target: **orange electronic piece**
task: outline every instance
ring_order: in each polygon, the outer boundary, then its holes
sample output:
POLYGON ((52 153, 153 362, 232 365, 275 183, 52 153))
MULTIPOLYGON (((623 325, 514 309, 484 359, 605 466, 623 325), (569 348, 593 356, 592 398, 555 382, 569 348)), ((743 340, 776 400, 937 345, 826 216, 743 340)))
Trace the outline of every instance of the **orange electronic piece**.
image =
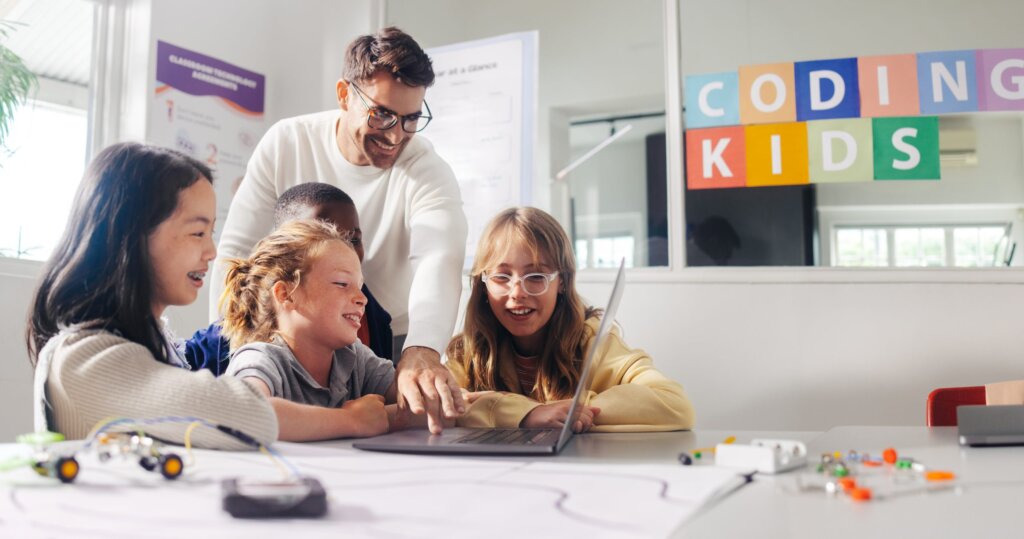
POLYGON ((951 480, 955 479, 955 473, 948 471, 940 471, 936 470, 934 471, 929 471, 925 473, 925 479, 928 481, 944 481, 951 480))
POLYGON ((864 460, 860 462, 862 465, 870 467, 877 467, 881 466, 881 462, 872 460, 864 460))
POLYGON ((867 488, 854 488, 849 491, 850 496, 853 500, 860 501, 869 501, 872 497, 872 493, 871 489, 867 488))
POLYGON ((844 492, 849 492, 852 490, 857 488, 856 480, 851 477, 842 477, 837 482, 844 492))
POLYGON ((897 460, 897 453, 895 449, 891 448, 888 448, 883 451, 883 459, 886 463, 891 464, 895 464, 897 460))

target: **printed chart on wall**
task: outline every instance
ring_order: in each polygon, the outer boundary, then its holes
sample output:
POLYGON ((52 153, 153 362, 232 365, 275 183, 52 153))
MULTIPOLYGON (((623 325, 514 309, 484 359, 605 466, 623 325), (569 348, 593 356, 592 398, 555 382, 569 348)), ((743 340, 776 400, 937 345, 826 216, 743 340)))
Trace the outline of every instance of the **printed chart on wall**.
MULTIPOLYGON (((256 144, 264 133, 265 76, 253 72, 220 60, 158 40, 155 94, 149 108, 147 140, 152 144, 175 149, 206 163, 215 172, 214 185, 217 196, 217 224, 223 225, 232 198, 244 175, 246 165, 256 144)), ((219 225, 214 238, 219 237, 219 225)))
POLYGON ((470 264, 482 229, 492 216, 505 207, 530 203, 531 194, 537 103, 537 32, 526 32, 455 44, 427 50, 432 60, 436 78, 435 84, 427 91, 426 99, 434 118, 423 135, 433 143, 439 155, 450 164, 459 182, 469 225, 466 265, 470 264))

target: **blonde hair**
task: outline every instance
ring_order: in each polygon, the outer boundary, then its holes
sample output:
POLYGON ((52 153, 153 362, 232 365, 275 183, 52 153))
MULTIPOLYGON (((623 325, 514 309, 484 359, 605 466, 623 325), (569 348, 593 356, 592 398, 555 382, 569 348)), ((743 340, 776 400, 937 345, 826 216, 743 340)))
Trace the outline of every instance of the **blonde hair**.
POLYGON ((315 261, 331 242, 340 242, 350 247, 351 231, 339 232, 334 225, 325 221, 307 219, 288 222, 257 243, 249 259, 230 259, 225 262, 227 269, 224 291, 218 304, 223 315, 223 332, 230 340, 232 350, 248 342, 270 342, 278 328, 274 302, 273 287, 278 282, 288 283, 292 292, 301 284, 302 275, 309 271, 315 261))
POLYGON ((450 342, 446 352, 450 361, 459 361, 467 373, 469 391, 492 390, 519 392, 519 388, 506 387, 501 378, 497 353, 511 336, 496 318, 487 301, 486 287, 481 278, 482 273, 498 264, 512 248, 523 247, 529 250, 535 264, 546 260, 560 275, 559 293, 554 310, 547 324, 546 341, 538 362, 537 379, 530 397, 543 402, 570 398, 579 380, 585 343, 590 333, 585 320, 599 312, 595 309, 587 308, 575 289, 576 264, 570 241, 560 224, 549 214, 537 208, 521 207, 504 210, 491 220, 481 236, 470 276, 471 290, 463 331, 450 342))

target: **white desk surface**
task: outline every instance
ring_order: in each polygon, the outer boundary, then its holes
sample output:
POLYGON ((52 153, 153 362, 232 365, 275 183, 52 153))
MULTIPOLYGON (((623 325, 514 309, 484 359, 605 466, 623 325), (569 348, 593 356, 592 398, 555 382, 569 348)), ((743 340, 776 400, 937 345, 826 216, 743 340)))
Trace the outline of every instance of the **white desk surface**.
POLYGON ((814 439, 808 447, 811 462, 815 465, 823 452, 858 450, 878 455, 887 447, 894 447, 901 456, 911 457, 932 469, 950 470, 957 474, 957 485, 933 491, 921 491, 865 502, 855 502, 843 496, 832 497, 822 492, 791 493, 785 486, 796 481, 792 474, 759 478, 721 502, 700 512, 677 531, 675 536, 688 538, 755 537, 814 538, 939 537, 1024 537, 1024 520, 1021 516, 1021 501, 1024 497, 1024 447, 963 448, 958 445, 956 428, 849 426, 834 428, 814 439))
MULTIPOLYGON (((796 473, 760 477, 709 507, 704 507, 674 532, 675 537, 779 537, 790 538, 855 537, 1007 537, 1021 536, 1020 501, 1024 495, 1024 447, 990 448, 961 448, 956 443, 956 428, 896 427, 838 427, 825 432, 708 431, 640 434, 593 434, 577 436, 558 457, 534 457, 526 460, 571 465, 634 464, 678 465, 678 453, 713 446, 729 435, 735 435, 739 444, 755 438, 794 439, 807 442, 812 465, 823 452, 858 450, 878 454, 886 447, 895 447, 902 456, 911 457, 933 469, 946 469, 957 473, 957 486, 929 492, 920 491, 859 503, 842 496, 829 496, 822 492, 794 492, 796 473)), ((292 456, 318 453, 329 456, 319 448, 349 448, 351 441, 335 441, 312 444, 279 444, 279 451, 292 456)), ((136 482, 140 473, 133 466, 89 469, 90 474, 114 475, 136 482)), ((269 530, 270 524, 248 523, 247 531, 269 530)), ((459 530, 459 521, 437 522, 444 529, 459 530)), ((248 455, 243 458, 259 464, 261 456, 248 455)), ((507 535, 511 530, 501 526, 494 534, 507 535)), ((296 533, 301 533, 306 523, 294 523, 296 533)), ((0 444, 0 450, 9 449, 14 444, 0 444)), ((0 529, 4 528, 4 515, 0 514, 0 529)), ((446 459, 451 457, 437 456, 429 459, 446 459)), ((504 457, 488 457, 498 462, 504 457)))

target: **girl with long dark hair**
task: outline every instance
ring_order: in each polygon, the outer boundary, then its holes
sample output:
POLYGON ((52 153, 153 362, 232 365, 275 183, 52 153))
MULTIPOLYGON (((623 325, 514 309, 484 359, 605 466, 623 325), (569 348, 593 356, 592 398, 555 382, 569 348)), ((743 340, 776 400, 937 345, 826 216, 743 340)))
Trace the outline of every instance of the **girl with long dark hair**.
MULTIPOLYGON (((167 306, 190 304, 195 300, 216 250, 212 238, 216 207, 211 171, 203 164, 177 152, 134 143, 122 143, 105 148, 90 164, 78 189, 66 230, 46 265, 32 305, 27 333, 29 354, 35 368, 36 429, 56 430, 71 438, 83 438, 96 423, 111 417, 148 418, 169 416, 196 417, 242 432, 265 445, 277 439, 277 421, 268 401, 240 379, 214 378, 209 372, 191 373, 161 320, 167 306)), ((249 445, 213 429, 198 429, 191 437, 197 446, 243 449, 249 445)), ((187 423, 166 422, 145 426, 146 432, 169 441, 183 441, 187 423)))

